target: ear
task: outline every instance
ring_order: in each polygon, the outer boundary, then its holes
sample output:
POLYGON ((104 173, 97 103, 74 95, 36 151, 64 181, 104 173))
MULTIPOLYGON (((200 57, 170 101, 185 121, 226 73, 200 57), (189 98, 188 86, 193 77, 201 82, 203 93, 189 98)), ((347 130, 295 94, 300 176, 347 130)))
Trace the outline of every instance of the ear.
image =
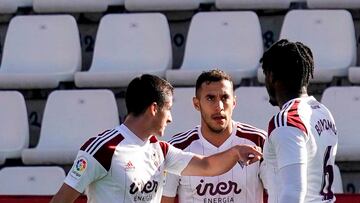
POLYGON ((237 103, 236 99, 236 95, 233 95, 233 110, 235 108, 237 103))
POLYGON ((193 97, 193 104, 194 108, 198 111, 200 111, 200 102, 198 98, 197 97, 193 97))
POLYGON ((148 107, 149 113, 153 116, 155 116, 158 111, 158 106, 156 102, 154 102, 148 107))

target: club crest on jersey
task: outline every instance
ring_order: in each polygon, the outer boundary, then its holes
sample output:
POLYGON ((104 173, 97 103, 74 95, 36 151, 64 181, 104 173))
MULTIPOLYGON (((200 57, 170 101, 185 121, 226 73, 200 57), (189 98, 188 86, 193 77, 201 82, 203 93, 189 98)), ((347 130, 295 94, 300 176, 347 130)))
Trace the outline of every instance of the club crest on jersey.
POLYGON ((86 170, 86 169, 88 165, 88 161, 83 157, 79 157, 75 162, 75 163, 71 171, 71 174, 74 178, 79 179, 86 170))

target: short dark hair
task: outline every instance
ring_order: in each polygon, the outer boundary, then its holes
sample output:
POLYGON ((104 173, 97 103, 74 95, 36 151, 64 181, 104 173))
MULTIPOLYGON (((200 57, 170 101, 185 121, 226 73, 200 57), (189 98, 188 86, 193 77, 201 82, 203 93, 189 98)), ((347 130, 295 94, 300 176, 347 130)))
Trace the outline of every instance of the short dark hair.
POLYGON ((198 91, 201 87, 201 85, 205 82, 208 84, 212 82, 217 82, 222 80, 226 80, 230 81, 233 86, 233 83, 231 77, 225 72, 219 69, 213 69, 211 70, 202 72, 197 79, 196 84, 196 96, 198 96, 198 91))
POLYGON ((146 110, 153 102, 157 103, 159 108, 163 107, 166 101, 166 97, 173 95, 173 86, 167 81, 157 76, 148 74, 145 74, 141 76, 134 78, 130 83, 127 88, 125 96, 126 105, 128 113, 136 116, 143 114, 146 110))
POLYGON ((286 39, 281 39, 269 48, 263 55, 261 60, 264 73, 272 72, 274 80, 279 80, 285 83, 287 86, 293 90, 299 90, 300 88, 309 84, 310 77, 313 78, 314 66, 313 55, 309 47, 300 42, 291 42, 286 39))

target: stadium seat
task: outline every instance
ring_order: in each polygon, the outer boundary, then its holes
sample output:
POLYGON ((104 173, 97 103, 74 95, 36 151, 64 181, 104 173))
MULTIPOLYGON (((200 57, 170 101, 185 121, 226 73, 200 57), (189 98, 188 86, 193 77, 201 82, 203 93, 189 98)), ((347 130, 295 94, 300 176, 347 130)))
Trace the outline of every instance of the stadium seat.
POLYGON ((170 0, 172 1, 166 0, 125 0, 125 8, 130 11, 159 11, 180 10, 193 10, 198 8, 200 3, 199 0, 170 0))
POLYGON ((360 84, 360 67, 350 67, 349 69, 348 78, 350 82, 356 84, 360 84))
POLYGON ((291 2, 295 1, 293 0, 216 0, 216 7, 219 9, 288 9, 290 6, 291 2))
POLYGON ((251 11, 237 12, 207 12, 197 13, 192 19, 187 38, 183 62, 179 70, 167 70, 166 77, 174 86, 194 86, 198 76, 202 71, 215 68, 219 68, 228 72, 237 86, 243 78, 251 78, 256 76, 256 71, 259 66, 259 60, 263 52, 263 42, 259 20, 257 14, 251 11))
POLYGON ((125 0, 108 0, 108 5, 111 6, 124 6, 125 2, 125 0))
POLYGON ((17 16, 12 19, 9 24, 3 49, 2 62, 0 69, 0 89, 24 89, 47 88, 56 88, 60 82, 73 81, 75 71, 80 70, 81 66, 81 52, 79 34, 78 28, 75 19, 69 15, 30 15, 26 16, 17 16))
POLYGON ((108 4, 108 0, 33 0, 33 7, 34 11, 41 13, 48 13, 69 12, 102 12, 107 10, 108 4))
POLYGON ((60 167, 56 166, 35 166, 31 167, 5 167, 0 170, 0 182, 3 184, 0 184, 0 195, 35 195, 33 196, 42 195, 54 195, 58 191, 62 184, 65 178, 65 174, 64 170, 60 167))
POLYGON ((20 158, 22 150, 28 147, 29 143, 29 129, 27 115, 27 111, 24 98, 20 92, 14 91, 0 91, 0 140, 0 165, 5 163, 6 159, 11 158, 20 158))
MULTIPOLYGON (((334 77, 347 77, 349 67, 355 65, 356 61, 356 42, 353 18, 349 12, 345 10, 292 10, 286 14, 281 30, 280 39, 287 39, 291 41, 299 41, 310 47, 313 53, 315 66, 313 83, 328 83, 332 81, 334 77)), ((261 71, 259 69, 258 74, 258 78, 260 82, 265 81, 261 71)))
POLYGON ((172 109, 172 116, 173 122, 166 127, 164 135, 164 139, 169 140, 173 136, 178 133, 186 131, 193 128, 197 125, 200 125, 200 114, 193 105, 193 98, 195 95, 195 88, 190 87, 186 88, 174 88, 174 99, 172 109))
POLYGON ((268 124, 271 118, 275 113, 279 112, 279 108, 272 106, 269 102, 269 97, 267 91, 265 87, 240 87, 235 90, 236 99, 237 103, 233 112, 233 119, 237 121, 249 124, 262 129, 267 132, 268 128, 268 124))
POLYGON ((360 139, 359 141, 358 136, 360 129, 359 121, 360 119, 360 87, 356 86, 350 87, 343 86, 341 87, 331 87, 327 88, 324 92, 321 100, 323 104, 327 106, 332 113, 335 120, 336 125, 339 138, 337 154, 336 159, 338 161, 360 161, 360 139))
POLYGON ((355 9, 360 8, 360 1, 358 0, 340 0, 342 1, 336 0, 307 0, 307 6, 310 8, 326 8, 331 9, 329 8, 340 9, 355 9))
POLYGON ((89 71, 75 73, 75 84, 79 87, 126 87, 133 78, 144 73, 149 73, 164 77, 166 69, 172 68, 172 51, 169 27, 167 19, 163 14, 157 13, 143 13, 139 14, 111 14, 104 16, 101 20, 97 33, 92 64, 89 71))
POLYGON ((119 120, 118 111, 114 95, 110 90, 58 90, 51 93, 47 100, 44 112, 38 145, 34 148, 25 149, 22 153, 22 159, 24 164, 72 164, 81 145, 89 138, 95 136, 103 131, 114 127, 119 124, 119 120))
POLYGON ((15 13, 17 11, 18 5, 16 1, 14 0, 0 0, 0 14, 6 14, 15 13))
POLYGON ((339 194, 344 193, 343 188, 342 179, 339 167, 335 164, 334 167, 334 178, 333 187, 334 191, 332 192, 339 194))

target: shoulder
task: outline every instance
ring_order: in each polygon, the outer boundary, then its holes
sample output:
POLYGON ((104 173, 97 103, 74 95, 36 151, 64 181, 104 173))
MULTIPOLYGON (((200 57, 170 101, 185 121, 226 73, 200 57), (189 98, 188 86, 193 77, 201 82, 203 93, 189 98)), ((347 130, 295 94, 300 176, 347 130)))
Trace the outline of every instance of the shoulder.
POLYGON ((240 137, 241 138, 247 139, 253 142, 258 146, 262 148, 267 134, 264 130, 260 129, 248 124, 237 122, 236 123, 236 136, 240 137))
POLYGON ((288 104, 278 113, 274 116, 272 118, 269 123, 268 128, 268 135, 270 136, 273 131, 278 128, 283 127, 292 127, 296 128, 300 130, 307 135, 308 131, 304 122, 302 118, 301 113, 303 113, 299 107, 300 107, 301 100, 294 100, 288 104))
POLYGON ((183 150, 189 146, 190 144, 199 139, 198 128, 199 127, 196 127, 192 129, 175 135, 169 140, 169 143, 175 147, 183 150))
POLYGON ((106 170, 110 170, 111 160, 113 155, 116 147, 118 145, 124 140, 124 136, 116 129, 110 129, 112 130, 107 130, 103 132, 97 136, 91 138, 84 143, 80 149, 80 150, 85 152, 96 159, 106 170))

